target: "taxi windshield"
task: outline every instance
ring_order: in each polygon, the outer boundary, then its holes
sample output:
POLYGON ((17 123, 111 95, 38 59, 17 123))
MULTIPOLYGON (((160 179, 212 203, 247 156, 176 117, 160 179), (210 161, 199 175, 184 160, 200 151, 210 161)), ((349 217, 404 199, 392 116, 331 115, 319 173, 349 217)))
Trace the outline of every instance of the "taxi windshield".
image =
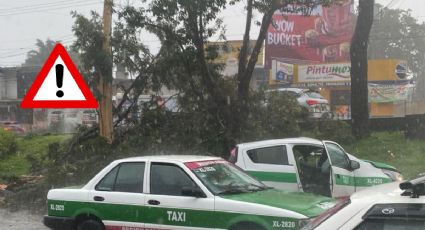
POLYGON ((255 179, 251 177, 230 163, 225 161, 202 161, 200 162, 189 162, 185 164, 201 181, 213 194, 217 195, 245 193, 251 192, 255 192, 265 190, 270 188, 255 179))

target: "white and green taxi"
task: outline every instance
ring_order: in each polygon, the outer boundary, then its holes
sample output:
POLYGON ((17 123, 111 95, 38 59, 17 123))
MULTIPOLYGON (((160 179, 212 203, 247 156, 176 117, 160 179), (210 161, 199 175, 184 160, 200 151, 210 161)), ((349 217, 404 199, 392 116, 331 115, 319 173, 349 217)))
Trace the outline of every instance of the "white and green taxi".
POLYGON ((305 193, 283 191, 270 188, 248 175, 237 167, 221 158, 201 156, 153 156, 131 158, 114 161, 81 188, 51 189, 48 194, 48 214, 44 218, 44 224, 53 229, 102 230, 209 229, 253 230, 270 229, 298 229, 314 217, 333 207, 336 203, 334 199, 305 193))
POLYGON ((337 143, 330 141, 322 141, 314 139, 301 137, 303 138, 294 138, 267 140, 239 144, 231 151, 229 161, 235 164, 265 184, 280 189, 291 191, 301 191, 334 197, 343 197, 348 196, 355 192, 371 186, 396 181, 401 181, 402 177, 397 169, 387 164, 358 159, 354 156, 348 153, 337 143))

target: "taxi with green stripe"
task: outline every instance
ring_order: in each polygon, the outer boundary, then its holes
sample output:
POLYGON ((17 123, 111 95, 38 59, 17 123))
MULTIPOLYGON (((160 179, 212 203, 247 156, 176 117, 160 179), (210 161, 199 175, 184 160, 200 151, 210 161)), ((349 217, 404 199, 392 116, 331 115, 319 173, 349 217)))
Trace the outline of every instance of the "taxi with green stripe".
POLYGON ((402 176, 397 169, 389 165, 382 163, 359 159, 345 151, 338 143, 331 141, 322 141, 310 138, 297 138, 277 139, 260 141, 238 144, 231 152, 229 161, 235 164, 243 169, 253 176, 267 185, 280 189, 291 191, 301 191, 313 193, 331 197, 343 197, 348 196, 355 192, 368 187, 385 183, 402 180, 402 176))
POLYGON ((246 230, 298 229, 306 224, 313 218, 333 207, 336 203, 335 199, 311 194, 277 190, 267 186, 255 179, 233 164, 218 157, 200 156, 178 156, 153 156, 129 158, 115 161, 102 170, 82 188, 67 188, 50 190, 48 194, 48 214, 44 218, 44 224, 53 229, 104 230, 181 229, 217 229, 246 230))

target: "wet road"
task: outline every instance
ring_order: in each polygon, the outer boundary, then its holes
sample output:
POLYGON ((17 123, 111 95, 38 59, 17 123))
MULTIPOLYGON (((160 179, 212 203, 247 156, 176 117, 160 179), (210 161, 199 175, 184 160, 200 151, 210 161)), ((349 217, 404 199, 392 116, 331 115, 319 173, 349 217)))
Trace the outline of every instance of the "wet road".
POLYGON ((0 230, 48 230, 42 223, 42 215, 38 214, 32 214, 26 211, 13 212, 9 212, 3 209, 0 209, 0 230))

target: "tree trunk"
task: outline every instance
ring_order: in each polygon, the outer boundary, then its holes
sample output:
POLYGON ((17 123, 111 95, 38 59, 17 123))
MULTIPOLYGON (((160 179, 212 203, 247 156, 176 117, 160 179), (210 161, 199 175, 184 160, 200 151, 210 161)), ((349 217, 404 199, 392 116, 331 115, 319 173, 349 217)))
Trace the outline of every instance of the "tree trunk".
POLYGON ((241 130, 249 115, 248 101, 249 99, 250 84, 252 77, 252 75, 266 36, 268 28, 271 22, 274 12, 278 9, 278 5, 277 1, 271 1, 269 10, 264 13, 261 24, 260 31, 253 49, 252 53, 248 53, 250 43, 249 38, 252 16, 252 7, 253 2, 251 0, 247 0, 247 10, 246 25, 243 43, 240 53, 237 80, 237 105, 233 107, 235 111, 232 114, 239 114, 234 119, 232 126, 232 135, 237 138, 240 134, 241 130))
POLYGON ((367 52, 370 33, 373 21, 374 0, 359 0, 359 13, 351 45, 350 53, 351 59, 351 105, 352 129, 353 135, 357 138, 361 138, 370 135, 369 126, 368 92, 368 65, 367 52))
POLYGON ((98 83, 98 90, 101 96, 99 106, 99 113, 100 117, 99 122, 99 132, 101 137, 105 138, 108 143, 112 143, 113 139, 112 109, 112 51, 111 42, 112 20, 112 10, 113 0, 104 0, 103 25, 104 38, 103 45, 103 50, 108 56, 107 64, 111 65, 104 71, 100 71, 100 75, 98 83))

